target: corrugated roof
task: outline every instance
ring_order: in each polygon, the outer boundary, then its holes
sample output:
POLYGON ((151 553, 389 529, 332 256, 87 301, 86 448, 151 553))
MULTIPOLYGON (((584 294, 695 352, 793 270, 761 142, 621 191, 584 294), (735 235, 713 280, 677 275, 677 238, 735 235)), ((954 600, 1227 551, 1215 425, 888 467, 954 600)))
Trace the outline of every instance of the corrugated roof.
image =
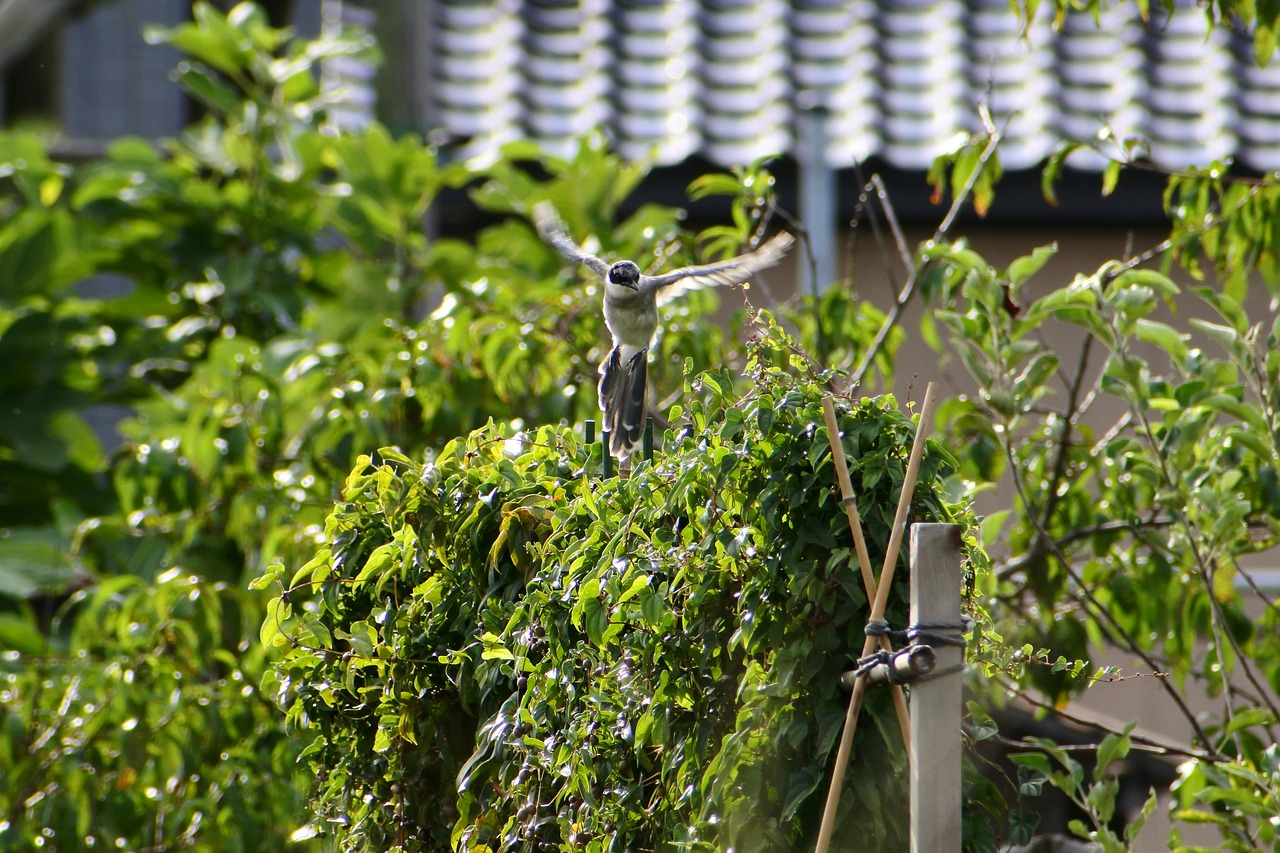
POLYGON ((1255 65, 1251 38, 1221 26, 1209 32, 1203 12, 1183 2, 1171 17, 1155 9, 1145 24, 1133 2, 1105 12, 1099 27, 1087 14, 1069 14, 1060 32, 1052 30, 1047 12, 1036 17, 1026 38, 1005 0, 702 0, 539 2, 528 0, 435 0, 436 18, 430 65, 436 124, 475 153, 514 139, 531 139, 552 153, 569 154, 581 135, 600 126, 625 156, 640 157, 655 149, 660 164, 674 164, 696 154, 722 166, 795 150, 798 111, 814 104, 829 112, 826 159, 837 168, 875 155, 900 168, 923 169, 960 134, 978 130, 977 103, 986 101, 998 123, 1012 120, 1001 156, 1007 170, 1034 166, 1064 138, 1089 140, 1104 126, 1149 140, 1152 161, 1171 169, 1228 157, 1260 171, 1280 170, 1280 61, 1262 70, 1255 65))

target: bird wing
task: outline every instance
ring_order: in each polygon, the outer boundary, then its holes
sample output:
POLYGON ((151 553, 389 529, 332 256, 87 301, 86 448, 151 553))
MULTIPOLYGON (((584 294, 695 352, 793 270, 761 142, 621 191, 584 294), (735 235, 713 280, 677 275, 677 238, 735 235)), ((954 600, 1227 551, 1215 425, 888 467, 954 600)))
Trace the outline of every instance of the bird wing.
POLYGON ((754 251, 719 263, 683 267, 658 276, 641 276, 640 287, 641 291, 653 291, 678 283, 684 291, 703 287, 739 284, 748 280, 757 272, 777 264, 794 243, 794 237, 783 231, 754 251))
POLYGON ((584 264, 598 275, 605 276, 610 266, 599 258, 586 252, 573 240, 553 204, 548 201, 542 201, 535 204, 532 211, 535 228, 542 239, 564 257, 572 261, 584 264))

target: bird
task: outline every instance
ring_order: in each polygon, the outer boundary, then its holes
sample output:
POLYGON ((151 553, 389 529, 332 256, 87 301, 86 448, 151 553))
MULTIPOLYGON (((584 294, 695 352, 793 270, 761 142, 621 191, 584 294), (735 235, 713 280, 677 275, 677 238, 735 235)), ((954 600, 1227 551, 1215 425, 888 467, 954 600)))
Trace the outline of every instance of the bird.
POLYGON ((753 251, 718 263, 682 267, 660 275, 645 275, 634 261, 620 260, 610 264, 587 252, 574 241, 551 201, 538 202, 532 210, 535 228, 541 239, 566 259, 584 265, 604 282, 603 315, 614 345, 599 366, 598 396, 605 430, 610 431, 610 453, 622 460, 629 459, 640 441, 647 409, 646 392, 648 351, 658 326, 658 304, 669 296, 704 287, 743 284, 759 271, 776 265, 795 242, 791 234, 782 231, 753 251))

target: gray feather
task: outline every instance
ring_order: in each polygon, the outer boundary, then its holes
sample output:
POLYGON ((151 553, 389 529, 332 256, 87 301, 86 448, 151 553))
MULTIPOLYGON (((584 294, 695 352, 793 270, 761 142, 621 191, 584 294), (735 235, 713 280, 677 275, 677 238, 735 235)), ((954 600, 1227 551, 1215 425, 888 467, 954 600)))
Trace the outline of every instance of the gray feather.
POLYGON ((630 458, 641 441, 647 409, 645 395, 647 367, 647 349, 640 350, 624 362, 619 348, 614 347, 600 366, 599 403, 604 415, 603 420, 604 429, 611 433, 610 452, 621 459, 630 458))
POLYGON ((572 238, 554 206, 548 200, 536 203, 533 209, 533 221, 538 234, 543 240, 565 258, 585 265, 598 275, 603 276, 608 272, 608 265, 599 258, 584 251, 572 238))
POLYGON ((718 263, 683 267, 659 276, 641 276, 640 286, 642 290, 656 290, 679 283, 685 289, 739 284, 748 280, 756 273, 777 264, 794 243, 794 238, 785 231, 776 235, 755 251, 718 263))

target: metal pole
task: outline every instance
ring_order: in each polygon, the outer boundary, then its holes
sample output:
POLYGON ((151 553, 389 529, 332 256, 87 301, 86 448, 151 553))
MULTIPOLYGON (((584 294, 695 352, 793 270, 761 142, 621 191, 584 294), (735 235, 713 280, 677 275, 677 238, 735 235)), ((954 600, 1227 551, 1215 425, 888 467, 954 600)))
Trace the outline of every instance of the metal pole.
POLYGON ((801 292, 817 295, 825 291, 835 281, 837 190, 834 171, 826 162, 828 110, 810 93, 801 93, 799 100, 798 126, 799 206, 813 263, 812 269, 807 257, 799 256, 801 292))

